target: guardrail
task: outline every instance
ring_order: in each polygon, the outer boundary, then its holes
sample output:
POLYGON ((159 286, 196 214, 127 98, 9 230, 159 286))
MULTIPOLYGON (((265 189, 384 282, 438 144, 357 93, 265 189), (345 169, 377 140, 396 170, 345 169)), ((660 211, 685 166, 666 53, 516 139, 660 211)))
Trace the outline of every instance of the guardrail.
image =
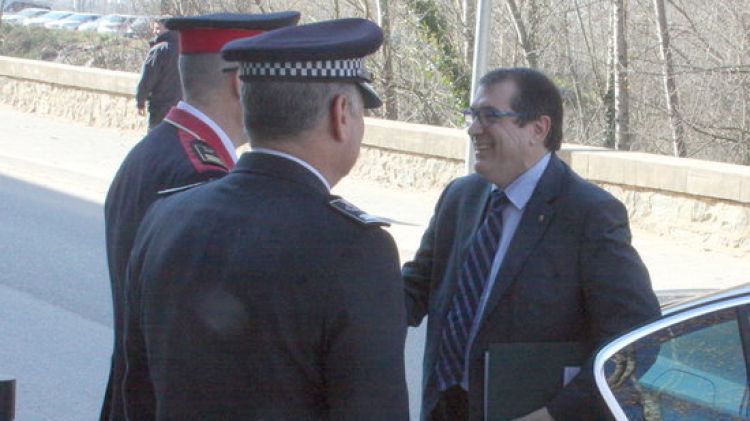
MULTIPOLYGON (((750 167, 722 163, 633 152, 625 152, 565 143, 560 155, 582 176, 604 187, 624 202, 630 211, 632 223, 658 233, 697 241, 712 246, 720 246, 750 252, 750 167)), ((134 98, 138 74, 80 67, 0 56, 0 101, 23 111, 60 116, 95 126, 146 131, 146 119, 137 115, 134 98)), ((367 118, 364 147, 354 174, 388 185, 420 189, 442 188, 446 183, 464 172, 464 160, 467 137, 463 130, 367 118)))

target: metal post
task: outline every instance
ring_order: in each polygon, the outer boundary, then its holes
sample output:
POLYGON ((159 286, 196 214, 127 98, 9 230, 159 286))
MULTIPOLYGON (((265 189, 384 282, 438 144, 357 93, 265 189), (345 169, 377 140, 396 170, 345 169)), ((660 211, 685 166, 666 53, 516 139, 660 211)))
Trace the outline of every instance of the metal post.
MULTIPOLYGON (((487 71, 487 48, 491 25, 491 16, 492 0, 477 0, 476 15, 476 28, 473 61, 471 91, 471 102, 473 102, 478 86, 478 81, 487 71)), ((473 173, 475 159, 473 147, 471 139, 467 139, 465 169, 467 174, 473 173)))
POLYGON ((13 421, 15 418, 15 395, 16 383, 15 379, 0 376, 0 421, 13 421))

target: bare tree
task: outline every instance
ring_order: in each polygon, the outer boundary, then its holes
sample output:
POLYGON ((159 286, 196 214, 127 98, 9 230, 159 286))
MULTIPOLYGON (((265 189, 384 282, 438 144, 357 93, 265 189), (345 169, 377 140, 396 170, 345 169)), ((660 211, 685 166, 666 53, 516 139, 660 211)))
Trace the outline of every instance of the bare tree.
POLYGON ((379 23, 384 33, 384 42, 381 49, 383 60, 383 83, 385 87, 385 118, 393 120, 398 120, 398 103, 395 90, 393 70, 390 15, 389 4, 388 0, 377 0, 379 23))
POLYGON ((672 57, 667 19, 664 0, 654 0, 654 4, 657 28, 660 44, 665 92, 667 108, 672 130, 673 155, 679 157, 685 157, 687 153, 684 141, 684 129, 679 111, 679 100, 673 68, 672 57))
POLYGON ((619 150, 630 150, 631 138, 629 121, 630 117, 629 110, 629 87, 628 64, 628 53, 626 35, 626 30, 627 14, 625 4, 625 0, 613 0, 614 12, 614 48, 615 54, 614 73, 615 131, 615 148, 619 150))
POLYGON ((4 12, 6 0, 0 0, 0 28, 2 25, 2 17, 4 12))
POLYGON ((536 68, 538 67, 537 54, 536 50, 528 33, 519 9, 515 1, 516 0, 506 0, 506 4, 512 18, 518 37, 518 42, 523 50, 529 67, 536 68))
POLYGON ((605 110, 604 115, 604 146, 612 149, 616 148, 615 134, 616 130, 615 91, 615 32, 615 8, 613 7, 609 15, 610 36, 608 37, 607 52, 606 75, 606 87, 602 97, 602 102, 605 110))

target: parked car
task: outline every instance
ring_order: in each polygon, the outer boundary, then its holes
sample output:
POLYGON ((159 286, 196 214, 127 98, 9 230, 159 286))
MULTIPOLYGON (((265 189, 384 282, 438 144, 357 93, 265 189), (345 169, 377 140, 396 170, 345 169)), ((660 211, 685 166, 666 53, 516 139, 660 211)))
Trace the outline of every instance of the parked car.
POLYGON ((152 36, 152 30, 153 18, 146 16, 136 16, 129 24, 127 28, 125 29, 124 34, 126 37, 135 38, 148 38, 152 36))
POLYGON ((44 26, 51 29, 60 29, 75 30, 83 23, 95 21, 103 15, 98 14, 86 13, 73 13, 73 14, 63 19, 46 23, 44 26))
POLYGON ((106 15, 100 19, 97 31, 102 34, 117 34, 124 35, 129 25, 135 18, 134 16, 120 15, 112 14, 114 15, 106 15))
POLYGON ((35 17, 31 18, 24 21, 23 25, 31 27, 37 26, 35 27, 43 26, 47 23, 63 19, 71 15, 74 12, 66 11, 50 11, 35 17))
POLYGON ((49 9, 39 8, 26 8, 14 14, 3 14, 2 19, 3 23, 21 24, 27 19, 39 16, 45 13, 49 12, 49 9))
POLYGON ((96 32, 100 23, 101 23, 104 16, 100 16, 99 18, 94 20, 83 23, 82 24, 78 26, 77 31, 82 32, 96 32))
POLYGON ((7 0, 3 2, 4 5, 3 12, 12 13, 18 13, 18 12, 28 8, 38 8, 45 9, 48 11, 50 10, 52 5, 50 0, 7 0))
POLYGON ((597 387, 612 415, 618 420, 750 420, 750 283, 665 307, 661 318, 629 332, 612 341, 600 349, 595 358, 594 371, 597 387))

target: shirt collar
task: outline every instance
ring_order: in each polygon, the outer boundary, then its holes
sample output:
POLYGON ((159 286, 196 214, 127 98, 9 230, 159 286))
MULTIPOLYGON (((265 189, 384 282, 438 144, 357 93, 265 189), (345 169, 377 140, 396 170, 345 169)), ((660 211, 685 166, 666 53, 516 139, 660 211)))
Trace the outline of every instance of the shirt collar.
MULTIPOLYGON (((545 170, 551 158, 551 153, 548 152, 535 164, 523 173, 507 187, 504 191, 509 200, 517 210, 523 210, 528 202, 534 190, 545 170)), ((493 190, 499 189, 499 186, 493 185, 493 190)))
POLYGON ((214 131, 221 141, 223 145, 235 163, 237 162, 238 158, 235 147, 231 140, 221 127, 217 124, 209 117, 197 108, 184 101, 179 101, 175 108, 177 108, 190 113, 200 120, 214 131))
POLYGON ((321 181, 330 193, 331 188, 330 184, 320 172, 315 168, 311 165, 305 161, 297 157, 287 153, 267 148, 253 148, 250 153, 261 153, 265 154, 272 155, 290 160, 297 163, 311 172, 321 181))

